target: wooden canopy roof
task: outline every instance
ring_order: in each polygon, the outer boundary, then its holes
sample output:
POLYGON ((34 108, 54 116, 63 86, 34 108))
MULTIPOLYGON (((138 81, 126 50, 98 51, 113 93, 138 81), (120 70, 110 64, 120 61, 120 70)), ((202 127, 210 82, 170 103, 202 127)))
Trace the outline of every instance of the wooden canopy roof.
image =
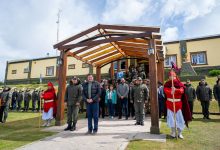
POLYGON ((132 57, 133 58, 148 58, 147 50, 150 46, 150 39, 154 39, 157 53, 156 54, 157 60, 163 60, 163 44, 161 38, 160 31, 160 27, 153 27, 133 26, 113 25, 109 25, 99 24, 82 32, 73 36, 54 45, 54 48, 64 52, 69 56, 73 56, 77 59, 96 67, 99 66, 99 67, 119 59, 132 57))

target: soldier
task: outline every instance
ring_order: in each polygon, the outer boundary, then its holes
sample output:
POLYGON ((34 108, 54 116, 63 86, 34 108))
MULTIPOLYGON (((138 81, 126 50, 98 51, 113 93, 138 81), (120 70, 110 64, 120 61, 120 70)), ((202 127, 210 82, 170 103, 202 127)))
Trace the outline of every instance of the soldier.
POLYGON ((191 85, 190 80, 187 80, 186 85, 185 83, 186 90, 185 88, 185 93, 187 97, 191 113, 192 117, 192 119, 194 119, 193 116, 193 111, 194 101, 196 98, 196 92, 193 86, 191 85))
POLYGON ((19 91, 17 94, 17 104, 18 108, 17 106, 17 111, 20 111, 21 109, 21 105, 23 101, 24 95, 23 97, 23 92, 24 91, 20 90, 19 91))
POLYGON ((66 131, 68 130, 72 131, 76 130, 76 126, 78 115, 79 110, 80 102, 82 99, 82 88, 78 81, 76 77, 73 77, 71 80, 69 85, 67 86, 65 96, 65 103, 67 107, 67 124, 68 124, 67 128, 63 129, 66 131))
POLYGON ((32 111, 34 112, 36 109, 36 104, 39 100, 40 96, 39 98, 39 91, 36 89, 35 89, 32 94, 32 111))
POLYGON ((5 87, 3 90, 3 91, 1 95, 1 100, 0 115, 0 122, 5 123, 8 116, 8 112, 11 99, 12 98, 12 94, 10 92, 11 88, 9 87, 5 87))
POLYGON ((29 105, 31 98, 30 90, 28 89, 27 88, 24 94, 24 111, 26 111, 26 113, 29 109, 29 105))
POLYGON ((137 69, 138 71, 138 77, 143 78, 141 79, 146 79, 146 75, 144 71, 140 65, 137 69))
POLYGON ((132 98, 134 102, 135 113, 136 121, 135 125, 142 125, 143 127, 144 123, 144 104, 147 102, 148 98, 148 89, 146 85, 142 84, 142 80, 139 76, 137 80, 136 79, 136 83, 135 85, 132 89, 132 98))
POLYGON ((12 93, 12 97, 11 106, 11 110, 16 110, 16 105, 17 101, 18 93, 16 88, 15 87, 12 93))

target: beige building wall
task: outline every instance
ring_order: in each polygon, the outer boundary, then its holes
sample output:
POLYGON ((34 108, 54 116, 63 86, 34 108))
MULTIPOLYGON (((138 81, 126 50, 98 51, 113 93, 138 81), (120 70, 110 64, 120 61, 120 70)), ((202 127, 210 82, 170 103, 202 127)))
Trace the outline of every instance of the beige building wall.
POLYGON ((180 46, 179 43, 172 43, 168 44, 165 44, 166 49, 166 53, 165 56, 168 55, 177 55, 177 66, 181 66, 181 64, 182 66, 181 61, 180 46))
POLYGON ((219 59, 220 51, 220 38, 215 38, 217 39, 209 39, 197 41, 191 41, 187 42, 187 53, 188 51, 187 59, 191 61, 190 54, 191 52, 195 52, 206 51, 207 61, 207 65, 196 65, 193 67, 214 66, 219 66, 220 64, 220 57, 219 59))
POLYGON ((38 60, 33 60, 32 63, 31 76, 29 77, 34 78, 40 78, 40 74, 42 74, 42 77, 55 77, 56 75, 56 67, 57 59, 55 58, 50 58, 46 59, 38 60), (54 68, 54 72, 53 76, 47 76, 46 73, 46 69, 47 67, 51 67, 52 65, 54 68))
POLYGON ((28 73, 24 73, 24 69, 29 67, 29 62, 22 62, 20 63, 16 63, 8 64, 8 67, 7 80, 23 79, 27 79, 28 77, 28 73), (16 74, 12 74, 12 70, 16 70, 16 74))
POLYGON ((75 57, 68 57, 67 60, 67 76, 82 75, 87 75, 89 73, 89 69, 88 67, 86 68, 82 68, 82 66, 83 62, 74 58, 75 57), (69 69, 69 65, 73 65, 71 64, 75 64, 75 69, 69 69))

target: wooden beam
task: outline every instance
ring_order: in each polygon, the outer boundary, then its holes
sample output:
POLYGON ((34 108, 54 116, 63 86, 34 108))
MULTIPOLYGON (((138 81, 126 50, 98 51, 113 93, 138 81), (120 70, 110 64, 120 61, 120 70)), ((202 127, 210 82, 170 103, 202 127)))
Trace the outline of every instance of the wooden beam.
POLYGON ((66 54, 69 56, 76 58, 78 60, 80 60, 84 62, 93 66, 95 65, 91 62, 87 60, 85 60, 81 57, 76 55, 72 52, 67 52, 66 54))
POLYGON ((95 63, 96 66, 102 66, 102 65, 110 62, 118 59, 123 58, 123 55, 119 53, 117 55, 111 56, 106 59, 96 62, 95 63))
POLYGON ((68 43, 81 37, 98 29, 99 28, 99 24, 82 32, 73 36, 58 43, 53 46, 55 50, 57 48, 58 48, 63 45, 68 43))
POLYGON ((112 61, 110 69, 110 75, 111 79, 114 79, 114 63, 112 61))
MULTIPOLYGON (((158 80, 157 75, 157 66, 156 57, 156 53, 149 55, 149 66, 150 83, 150 95, 151 113, 151 126, 150 130, 151 134, 158 134, 160 133, 159 126, 159 117, 158 100, 158 96, 156 90, 157 92, 157 84, 158 80)), ((156 49, 155 43, 156 44, 154 39, 151 39, 149 45, 153 46, 151 47, 155 49, 156 49)))
POLYGON ((147 52, 147 48, 140 48, 134 47, 124 46, 120 46, 122 50, 127 51, 125 50, 129 50, 138 51, 136 52, 140 51, 147 52))
POLYGON ((107 49, 103 51, 95 53, 95 54, 88 57, 84 58, 84 60, 90 60, 96 58, 96 57, 104 55, 109 53, 117 49, 114 48, 116 47, 112 47, 109 49, 107 49))
POLYGON ((136 39, 138 38, 134 39, 130 39, 122 41, 124 42, 130 42, 135 43, 139 43, 147 45, 147 41, 149 40, 141 39, 136 39))
POLYGON ((74 54, 78 54, 90 49, 96 46, 88 46, 86 47, 85 47, 74 52, 74 54))
POLYGON ((130 39, 145 37, 148 37, 149 35, 149 33, 138 33, 140 34, 135 34, 127 35, 119 37, 112 37, 108 39, 105 39, 93 41, 87 41, 74 44, 72 44, 60 46, 61 49, 67 49, 69 50, 77 47, 90 46, 102 44, 107 43, 119 41, 122 41, 130 39))
POLYGON ((151 27, 137 26, 131 26, 117 25, 108 25, 100 24, 100 27, 104 29, 108 29, 119 30, 124 30, 137 31, 141 31, 156 32, 160 32, 160 28, 158 27, 151 27))
POLYGON ((60 126, 64 124, 64 101, 66 85, 66 79, 67 63, 67 55, 63 50, 60 55, 61 59, 62 59, 62 63, 59 67, 58 86, 58 92, 57 109, 56 122, 54 123, 58 126, 60 126))
POLYGON ((101 80, 101 68, 102 67, 98 66, 96 68, 96 79, 100 84, 101 80))
POLYGON ((142 48, 146 48, 145 49, 149 47, 148 45, 144 44, 131 43, 127 43, 123 41, 116 42, 117 45, 122 46, 133 47, 137 47, 138 49, 138 47, 142 48))
POLYGON ((107 58, 111 56, 119 53, 118 51, 114 51, 116 52, 108 53, 108 54, 95 59, 90 62, 93 63, 94 63, 100 60, 107 58))
POLYGON ((158 72, 157 73, 158 81, 162 82, 163 84, 164 82, 164 61, 158 61, 157 66, 158 72))
POLYGON ((111 44, 107 44, 103 46, 99 46, 101 47, 95 49, 83 54, 80 54, 80 57, 85 57, 92 54, 100 51, 108 48, 112 46, 111 44))

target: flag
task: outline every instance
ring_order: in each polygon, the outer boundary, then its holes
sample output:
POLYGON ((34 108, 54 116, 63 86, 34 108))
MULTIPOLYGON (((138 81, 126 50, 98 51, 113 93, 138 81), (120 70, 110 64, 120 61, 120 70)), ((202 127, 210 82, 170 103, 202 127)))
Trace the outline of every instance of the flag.
POLYGON ((177 66, 172 60, 171 63, 171 68, 175 70, 174 71, 177 73, 181 73, 180 72, 181 69, 177 67, 177 66))

